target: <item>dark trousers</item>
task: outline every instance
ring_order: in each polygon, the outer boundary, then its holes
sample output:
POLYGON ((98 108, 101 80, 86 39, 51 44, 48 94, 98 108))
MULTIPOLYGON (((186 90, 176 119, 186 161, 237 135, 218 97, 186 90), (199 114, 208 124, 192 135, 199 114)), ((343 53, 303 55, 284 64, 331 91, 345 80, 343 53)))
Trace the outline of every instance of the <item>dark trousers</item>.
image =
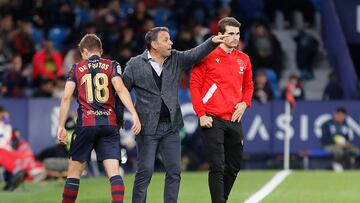
POLYGON ((243 147, 243 135, 241 123, 227 121, 213 116, 213 127, 209 128, 202 128, 202 136, 208 158, 209 166, 209 172, 208 181, 212 202, 213 203, 222 203, 226 202, 241 166, 243 147))
POLYGON ((164 197, 164 203, 177 203, 180 181, 180 173, 181 171, 180 166, 181 150, 179 133, 171 130, 171 122, 159 122, 155 135, 139 135, 136 137, 137 149, 137 159, 138 169, 135 176, 132 201, 134 203, 145 203, 146 199, 147 189, 151 179, 154 169, 155 157, 158 151, 161 156, 166 174, 165 180, 164 197))

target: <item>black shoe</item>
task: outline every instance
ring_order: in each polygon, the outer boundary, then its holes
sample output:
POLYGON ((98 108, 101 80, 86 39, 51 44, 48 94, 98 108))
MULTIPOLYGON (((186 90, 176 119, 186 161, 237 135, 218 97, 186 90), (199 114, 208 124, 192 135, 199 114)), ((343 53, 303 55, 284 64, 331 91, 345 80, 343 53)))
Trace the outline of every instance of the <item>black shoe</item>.
POLYGON ((24 171, 20 171, 16 173, 12 175, 12 176, 8 182, 6 184, 3 189, 5 191, 13 191, 21 185, 21 183, 23 183, 26 176, 26 173, 24 171))

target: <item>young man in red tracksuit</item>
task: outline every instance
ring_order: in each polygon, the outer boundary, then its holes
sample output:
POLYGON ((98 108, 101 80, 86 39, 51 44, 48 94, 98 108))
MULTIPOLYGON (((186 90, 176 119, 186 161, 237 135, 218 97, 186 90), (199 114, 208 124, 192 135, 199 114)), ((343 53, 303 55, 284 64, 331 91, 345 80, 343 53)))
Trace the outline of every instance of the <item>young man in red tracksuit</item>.
POLYGON ((243 135, 241 119, 245 109, 251 105, 251 100, 253 92, 252 71, 249 56, 236 49, 239 43, 240 35, 240 24, 235 18, 227 17, 219 21, 218 27, 220 34, 230 35, 217 48, 192 69, 190 84, 190 89, 194 110, 199 118, 203 136, 203 140, 208 157, 209 165, 209 186, 211 197, 213 203, 221 203, 226 202, 238 172, 239 172, 243 149, 243 135))

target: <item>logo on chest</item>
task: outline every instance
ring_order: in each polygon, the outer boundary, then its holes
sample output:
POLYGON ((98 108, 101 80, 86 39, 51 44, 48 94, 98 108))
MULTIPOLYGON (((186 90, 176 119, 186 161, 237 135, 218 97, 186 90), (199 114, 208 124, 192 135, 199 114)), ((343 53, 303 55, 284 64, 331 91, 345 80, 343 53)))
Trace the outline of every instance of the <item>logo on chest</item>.
POLYGON ((239 69, 238 73, 240 74, 244 74, 244 61, 241 59, 237 59, 237 64, 239 65, 239 69))
POLYGON ((220 61, 220 60, 221 59, 217 58, 215 59, 218 64, 220 61))

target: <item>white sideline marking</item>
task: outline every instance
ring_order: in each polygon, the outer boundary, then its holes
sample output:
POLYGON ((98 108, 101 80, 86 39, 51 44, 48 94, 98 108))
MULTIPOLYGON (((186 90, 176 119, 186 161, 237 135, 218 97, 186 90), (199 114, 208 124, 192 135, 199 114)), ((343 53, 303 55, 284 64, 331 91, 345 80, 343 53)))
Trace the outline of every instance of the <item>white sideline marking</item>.
POLYGON ((284 170, 279 172, 268 182, 258 191, 246 200, 245 201, 244 203, 258 203, 274 190, 289 174, 290 176, 291 171, 287 170, 284 170))

